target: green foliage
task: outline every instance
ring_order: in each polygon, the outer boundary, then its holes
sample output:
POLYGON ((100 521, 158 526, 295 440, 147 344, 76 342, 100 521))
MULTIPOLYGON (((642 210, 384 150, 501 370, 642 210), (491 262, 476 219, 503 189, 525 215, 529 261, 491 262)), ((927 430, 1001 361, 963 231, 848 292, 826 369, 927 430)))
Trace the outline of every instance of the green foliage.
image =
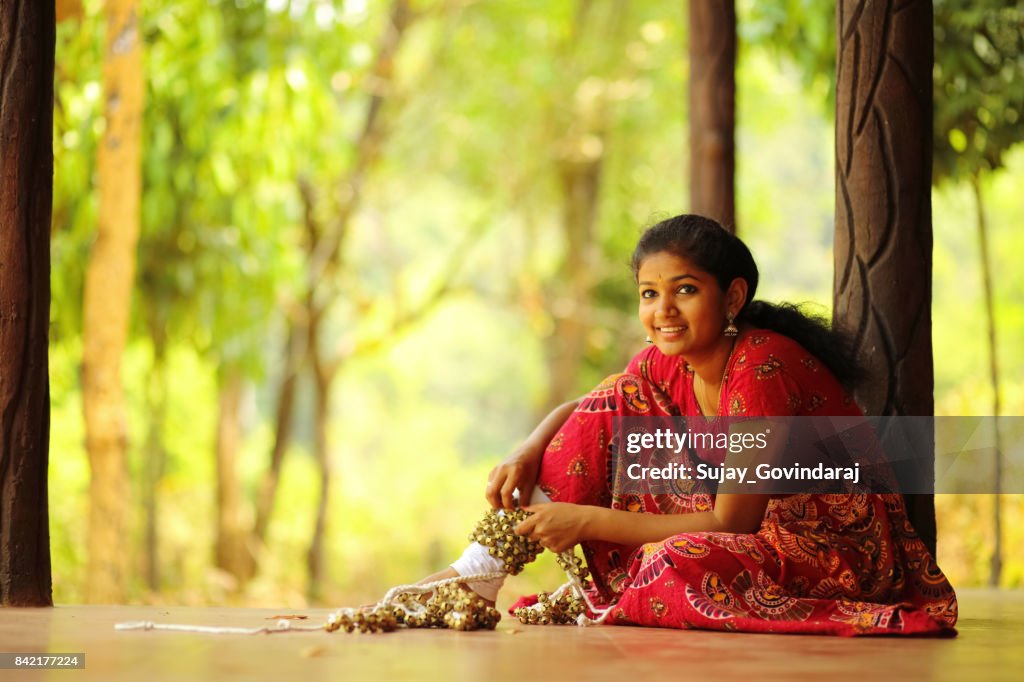
POLYGON ((835 76, 836 52, 836 5, 818 0, 776 0, 772 2, 758 2, 754 0, 741 0, 737 3, 738 31, 742 49, 765 50, 777 61, 794 64, 800 72, 806 87, 823 95, 819 101, 828 115, 834 110, 836 82, 835 76))
MULTIPOLYGON (((935 232, 933 262, 933 333, 937 414, 991 414, 991 403, 988 370, 987 336, 977 238, 973 226, 975 219, 974 197, 969 189, 961 184, 947 183, 936 191, 933 201, 935 232), (954 400, 943 408, 943 400, 954 400)), ((1024 178, 1024 147, 1019 146, 1006 155, 1004 172, 988 174, 983 180, 989 215, 989 238, 993 272, 995 317, 998 325, 999 359, 1004 395, 1009 396, 1024 386, 1024 356, 1021 352, 1024 342, 1024 275, 1017 265, 1024 257, 1024 240, 1020 239, 1018 227, 1024 219, 1024 208, 1019 200, 1019 188, 1024 178)), ((1004 396, 1004 415, 1024 414, 1024 404, 1009 402, 1004 396)))
POLYGON ((228 366, 243 366, 251 376, 261 374, 267 330, 272 326, 274 311, 299 274, 288 251, 293 245, 296 208, 294 171, 268 157, 265 142, 275 129, 289 130, 290 103, 268 94, 268 81, 284 91, 284 73, 290 66, 274 62, 264 34, 264 8, 249 4, 221 3, 217 12, 206 2, 178 2, 146 15, 147 55, 147 97, 145 127, 149 141, 144 160, 143 236, 139 251, 140 320, 145 321, 148 335, 187 339, 228 366))
MULTIPOLYGON (((936 185, 947 178, 960 180, 1000 167, 1004 153, 1024 137, 1024 17, 1024 4, 1014 0, 934 0, 934 46, 933 99, 934 109, 933 178, 936 185)), ((809 86, 828 91, 823 101, 829 112, 834 109, 835 83, 836 20, 832 5, 811 0, 780 0, 776 2, 748 2, 739 3, 739 29, 743 40, 755 49, 764 49, 797 65, 809 86)))
MULTIPOLYGON (((397 119, 391 156, 408 172, 424 174, 423 192, 448 191, 453 198, 470 192, 488 198, 480 213, 493 227, 466 266, 466 278, 478 293, 518 303, 526 311, 529 328, 543 339, 554 331, 554 316, 544 301, 558 295, 558 272, 566 247, 561 226, 565 209, 560 166, 572 154, 591 154, 601 162, 601 187, 596 230, 593 317, 597 327, 587 340, 585 363, 578 389, 582 391, 627 359, 639 331, 623 335, 634 299, 625 264, 640 227, 653 213, 669 206, 680 208, 685 166, 685 65, 680 48, 682 8, 646 3, 584 3, 562 0, 554 3, 474 3, 432 28, 438 48, 418 84, 424 96, 411 98, 397 119), (430 144, 422 135, 431 130, 430 144)), ((461 217, 463 226, 474 217, 461 217)))
POLYGON ((944 179, 963 180, 1000 167, 1006 151, 1024 139, 1024 3, 1001 0, 935 0, 935 71, 934 156, 933 173, 936 184, 944 179))
POLYGON ((54 341, 72 340, 81 333, 81 306, 85 269, 97 219, 97 193, 91 190, 95 168, 96 147, 103 127, 101 65, 96 55, 101 54, 104 41, 103 24, 97 20, 98 2, 83 4, 88 14, 85 21, 62 22, 58 27, 54 87, 54 146, 55 166, 53 196, 51 268, 58 276, 52 277, 51 336, 54 341))

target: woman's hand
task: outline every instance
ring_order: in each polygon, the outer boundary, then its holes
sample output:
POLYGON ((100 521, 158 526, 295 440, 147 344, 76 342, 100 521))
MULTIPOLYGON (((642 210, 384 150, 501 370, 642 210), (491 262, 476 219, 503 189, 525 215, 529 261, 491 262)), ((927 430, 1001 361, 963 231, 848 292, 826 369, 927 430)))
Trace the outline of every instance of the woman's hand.
POLYGON ((520 501, 523 506, 529 504, 539 473, 541 461, 547 446, 566 422, 579 403, 578 399, 556 406, 541 422, 514 453, 490 472, 485 496, 493 508, 514 509, 516 503, 512 493, 518 488, 520 492, 520 501))
POLYGON ((518 488, 522 505, 528 504, 538 477, 543 451, 522 447, 490 472, 485 492, 485 496, 493 508, 515 509, 513 491, 518 488))
POLYGON ((571 549, 582 540, 586 539, 587 530, 591 520, 593 507, 568 503, 554 502, 527 506, 525 510, 533 514, 515 527, 516 534, 527 536, 531 539, 537 541, 545 548, 556 553, 571 549))

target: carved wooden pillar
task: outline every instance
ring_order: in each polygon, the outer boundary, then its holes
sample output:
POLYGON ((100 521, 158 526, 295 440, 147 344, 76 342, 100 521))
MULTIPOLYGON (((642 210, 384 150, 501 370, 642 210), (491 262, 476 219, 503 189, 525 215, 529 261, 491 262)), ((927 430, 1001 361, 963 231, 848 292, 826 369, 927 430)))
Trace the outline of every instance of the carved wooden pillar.
MULTIPOLYGON (((931 311, 932 232, 930 202, 932 159, 932 1, 838 0, 837 13, 836 192, 834 322, 854 334, 859 355, 871 374, 855 397, 869 415, 932 415, 934 410, 931 311)), ((905 497, 912 523, 932 550, 935 546, 935 522, 932 496, 914 495, 905 497)))

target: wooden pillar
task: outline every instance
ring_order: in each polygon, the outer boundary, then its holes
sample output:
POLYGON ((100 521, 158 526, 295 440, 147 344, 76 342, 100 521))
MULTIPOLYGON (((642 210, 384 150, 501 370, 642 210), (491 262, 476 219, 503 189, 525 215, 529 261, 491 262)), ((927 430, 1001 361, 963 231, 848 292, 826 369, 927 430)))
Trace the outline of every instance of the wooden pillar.
MULTIPOLYGON (((878 0, 839 0, 837 7, 836 195, 834 323, 854 334, 858 353, 871 375, 855 396, 868 415, 932 415, 934 410, 931 311, 932 232, 930 198, 932 162, 932 2, 928 0, 895 3, 878 0)), ((932 551, 935 547, 934 501, 929 494, 905 497, 912 523, 932 551)))
POLYGON ((0 606, 52 606, 48 520, 47 475, 49 427, 48 342, 50 296, 50 235, 53 165, 52 147, 53 83, 55 39, 55 7, 53 2, 0 2, 0 606))
POLYGON ((718 221, 731 231, 735 231, 735 201, 734 197, 735 151, 734 133, 735 121, 735 77, 737 42, 735 0, 689 0, 689 46, 690 76, 689 80, 690 210, 718 221))

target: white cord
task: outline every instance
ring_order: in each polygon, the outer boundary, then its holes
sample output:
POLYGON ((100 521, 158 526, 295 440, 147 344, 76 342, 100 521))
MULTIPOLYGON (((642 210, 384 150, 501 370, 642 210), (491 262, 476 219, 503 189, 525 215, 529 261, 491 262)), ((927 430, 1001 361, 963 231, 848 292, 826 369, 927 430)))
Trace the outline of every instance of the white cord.
MULTIPOLYGON (((579 578, 573 573, 567 570, 566 574, 573 589, 577 594, 585 603, 590 611, 598 616, 593 620, 584 614, 580 614, 577 619, 577 624, 581 626, 589 626, 601 624, 608 616, 611 613, 613 606, 602 609, 597 608, 590 600, 579 578)), ((574 558, 573 551, 566 551, 561 553, 564 565, 571 565, 574 558)))
POLYGON ((115 624, 115 630, 121 631, 136 630, 160 630, 193 632, 209 634, 241 634, 245 635, 266 634, 271 634, 292 631, 318 631, 324 629, 324 626, 308 626, 294 625, 288 620, 280 619, 274 627, 266 626, 258 628, 228 627, 170 624, 161 624, 150 621, 136 621, 115 624))
MULTIPOLYGON (((267 626, 256 628, 210 626, 175 624, 161 624, 150 621, 135 621, 115 624, 114 628, 119 631, 140 630, 160 630, 201 633, 206 634, 236 634, 247 635, 270 634, 293 631, 304 632, 323 631, 341 615, 360 611, 360 608, 342 608, 331 613, 328 617, 327 623, 320 625, 296 625, 286 619, 279 619, 275 626, 267 626)), ((392 588, 374 607, 391 605, 401 608, 407 613, 417 612, 398 603, 392 603, 399 594, 420 594, 433 593, 437 588, 453 583, 490 580, 505 573, 492 572, 487 573, 453 577, 434 581, 420 585, 402 585, 392 588)))

